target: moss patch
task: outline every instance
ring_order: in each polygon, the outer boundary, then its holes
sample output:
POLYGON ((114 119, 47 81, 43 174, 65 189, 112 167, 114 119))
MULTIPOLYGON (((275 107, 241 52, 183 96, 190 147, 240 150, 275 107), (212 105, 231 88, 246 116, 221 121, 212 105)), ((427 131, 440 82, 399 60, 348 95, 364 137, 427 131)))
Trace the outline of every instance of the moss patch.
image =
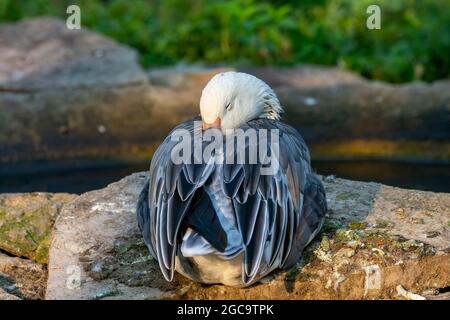
POLYGON ((353 221, 348 224, 348 228, 352 230, 362 230, 366 229, 368 223, 364 222, 353 221))
POLYGON ((48 261, 48 253, 53 225, 64 203, 71 200, 76 196, 70 195, 57 195, 42 193, 32 193, 30 194, 21 194, 1 195, 0 202, 0 248, 15 255, 29 258, 45 265, 48 261))

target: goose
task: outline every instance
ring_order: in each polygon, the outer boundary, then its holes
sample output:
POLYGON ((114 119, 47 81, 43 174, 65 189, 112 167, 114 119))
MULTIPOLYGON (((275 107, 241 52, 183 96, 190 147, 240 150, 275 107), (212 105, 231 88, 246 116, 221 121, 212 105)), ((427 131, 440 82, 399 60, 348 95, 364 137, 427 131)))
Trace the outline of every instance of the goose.
POLYGON ((175 127, 156 151, 151 161, 149 176, 139 196, 137 206, 137 222, 145 243, 154 259, 158 261, 162 274, 168 282, 173 280, 175 271, 194 281, 207 284, 221 284, 237 287, 250 286, 277 269, 287 269, 298 263, 305 248, 320 231, 327 211, 326 195, 321 181, 311 167, 309 150, 301 135, 291 126, 281 120, 283 109, 275 93, 265 82, 250 74, 232 71, 216 74, 203 89, 200 100, 200 115, 175 127), (259 147, 265 146, 267 152, 251 163, 246 157, 243 161, 236 161, 238 151, 251 153, 255 144, 259 147), (208 146, 207 141, 198 137, 214 131, 213 135, 217 147, 207 156, 199 157, 194 150, 205 151, 208 146), (258 135, 246 134, 252 130, 258 133, 264 130, 275 139, 249 139, 258 135), (188 137, 183 146, 191 144, 189 148, 180 148, 182 133, 188 137), (184 162, 173 157, 177 154, 183 154, 184 162), (247 135, 238 143, 237 133, 247 135))

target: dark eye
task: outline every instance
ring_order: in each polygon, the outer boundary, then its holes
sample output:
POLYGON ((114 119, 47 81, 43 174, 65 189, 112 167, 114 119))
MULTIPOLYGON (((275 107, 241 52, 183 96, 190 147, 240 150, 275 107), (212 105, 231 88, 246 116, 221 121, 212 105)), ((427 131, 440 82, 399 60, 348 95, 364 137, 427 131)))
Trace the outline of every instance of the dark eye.
POLYGON ((226 110, 229 111, 233 108, 233 104, 232 106, 231 102, 229 102, 226 107, 226 110))

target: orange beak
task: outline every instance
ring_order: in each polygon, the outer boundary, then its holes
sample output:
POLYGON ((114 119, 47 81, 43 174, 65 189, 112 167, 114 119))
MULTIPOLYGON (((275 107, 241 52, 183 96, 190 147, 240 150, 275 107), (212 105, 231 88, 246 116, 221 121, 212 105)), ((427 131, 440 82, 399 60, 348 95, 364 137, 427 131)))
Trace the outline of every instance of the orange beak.
POLYGON ((207 123, 203 121, 203 130, 205 130, 211 128, 220 128, 221 126, 221 120, 220 118, 216 118, 213 123, 207 123))

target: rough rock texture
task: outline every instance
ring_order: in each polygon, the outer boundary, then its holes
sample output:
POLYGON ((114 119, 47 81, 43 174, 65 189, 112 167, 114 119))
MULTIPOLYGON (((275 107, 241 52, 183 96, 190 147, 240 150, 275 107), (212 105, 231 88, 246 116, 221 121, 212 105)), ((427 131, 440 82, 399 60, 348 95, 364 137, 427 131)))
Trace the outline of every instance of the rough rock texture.
POLYGON ((164 282, 158 273, 158 267, 150 261, 150 257, 137 232, 134 213, 138 193, 146 178, 146 174, 135 174, 111 185, 115 192, 108 188, 83 194, 75 201, 68 205, 59 217, 55 225, 50 253, 49 272, 49 277, 46 299, 95 299, 112 296, 116 298, 139 299, 160 297, 165 293, 158 288, 158 284, 166 288, 172 286, 164 282))
POLYGON ((50 237, 54 222, 61 210, 64 204, 74 199, 76 195, 67 194, 61 193, 57 194, 45 193, 30 193, 26 194, 0 194, 0 249, 15 255, 29 258, 37 261, 46 264, 48 260, 48 253, 50 241, 50 237))
MULTIPOLYGON (((0 26, 0 162, 13 163, 17 161, 77 159, 77 163, 102 160, 130 161, 148 160, 157 145, 176 124, 199 113, 198 105, 202 88, 214 74, 225 69, 207 69, 196 67, 166 68, 146 72, 138 65, 136 51, 87 30, 68 30, 63 21, 51 18, 39 18, 0 26)), ((328 158, 344 158, 348 157, 441 160, 448 161, 450 157, 450 129, 448 122, 450 111, 450 81, 439 81, 432 84, 414 83, 399 86, 367 81, 353 74, 333 68, 303 66, 289 69, 259 68, 240 68, 262 78, 274 87, 286 109, 286 120, 297 127, 310 145, 315 157, 328 158)), ((1 165, 0 172, 9 170, 7 166, 1 165)))
POLYGON ((13 257, 0 253, 0 300, 11 298, 18 299, 43 299, 44 297, 47 278, 47 271, 44 266, 30 260, 13 257))
POLYGON ((151 259, 137 229, 135 215, 135 206, 138 194, 146 178, 146 173, 136 173, 108 186, 104 189, 83 194, 65 207, 56 222, 50 254, 49 273, 46 299, 153 299, 166 298, 213 299, 343 299, 404 298, 398 295, 396 288, 399 284, 406 290, 432 298, 440 298, 450 283, 450 194, 425 192, 395 188, 375 183, 356 182, 330 177, 324 178, 330 211, 323 231, 308 249, 299 265, 285 272, 277 272, 250 288, 238 289, 218 285, 206 286, 194 283, 178 275, 173 283, 165 282, 155 261, 151 259))
POLYGON ((22 300, 16 296, 12 295, 8 293, 2 289, 0 287, 0 300, 22 300))

